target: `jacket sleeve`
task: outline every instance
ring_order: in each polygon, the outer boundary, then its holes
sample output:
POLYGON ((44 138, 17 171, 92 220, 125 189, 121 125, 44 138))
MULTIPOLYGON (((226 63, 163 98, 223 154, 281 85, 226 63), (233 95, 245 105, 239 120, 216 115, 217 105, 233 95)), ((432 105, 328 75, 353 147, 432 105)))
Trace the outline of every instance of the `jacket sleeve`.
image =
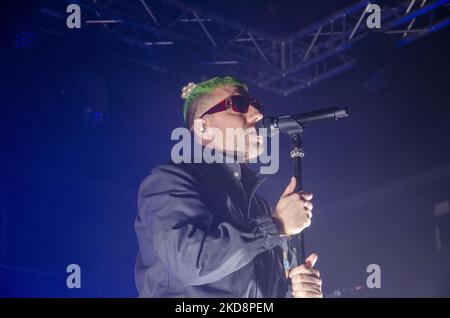
POLYGON ((275 224, 270 216, 262 216, 248 221, 246 225, 238 228, 227 222, 220 223, 218 226, 210 227, 212 216, 205 205, 198 190, 198 186, 190 174, 175 165, 166 165, 154 169, 151 175, 140 184, 138 201, 139 217, 147 229, 153 250, 156 254, 168 268, 170 272, 187 285, 202 285, 217 281, 248 264, 257 255, 278 245, 280 241, 279 234, 275 224))

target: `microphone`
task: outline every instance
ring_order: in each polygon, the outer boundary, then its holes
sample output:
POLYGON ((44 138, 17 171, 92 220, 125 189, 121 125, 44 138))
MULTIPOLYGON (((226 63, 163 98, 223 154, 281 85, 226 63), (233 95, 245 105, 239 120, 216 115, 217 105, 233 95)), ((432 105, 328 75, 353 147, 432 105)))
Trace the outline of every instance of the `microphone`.
POLYGON ((333 119, 337 120, 349 116, 349 108, 328 108, 324 109, 295 115, 291 115, 275 117, 265 117, 261 120, 256 123, 256 128, 266 128, 268 132, 268 136, 272 136, 278 132, 279 132, 291 135, 291 134, 298 133, 299 129, 304 129, 307 124, 324 120, 333 119))

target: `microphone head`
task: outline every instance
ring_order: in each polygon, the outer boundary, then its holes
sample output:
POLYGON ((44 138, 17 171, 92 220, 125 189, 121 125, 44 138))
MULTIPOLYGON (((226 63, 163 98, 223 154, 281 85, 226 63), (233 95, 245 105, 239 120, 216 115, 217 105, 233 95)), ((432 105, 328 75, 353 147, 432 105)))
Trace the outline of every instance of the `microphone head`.
POLYGON ((347 106, 346 108, 336 110, 335 113, 335 118, 338 119, 348 117, 350 113, 350 110, 347 106))
POLYGON ((279 131, 278 129, 275 129, 275 122, 274 118, 268 117, 263 117, 263 119, 262 119, 257 122, 256 123, 256 128, 258 132, 259 135, 261 135, 260 130, 261 129, 263 128, 266 129, 267 135, 269 137, 271 137, 276 134, 280 132, 279 131))
POLYGON ((256 122, 256 129, 266 128, 266 123, 267 119, 268 118, 264 117, 262 119, 256 122))

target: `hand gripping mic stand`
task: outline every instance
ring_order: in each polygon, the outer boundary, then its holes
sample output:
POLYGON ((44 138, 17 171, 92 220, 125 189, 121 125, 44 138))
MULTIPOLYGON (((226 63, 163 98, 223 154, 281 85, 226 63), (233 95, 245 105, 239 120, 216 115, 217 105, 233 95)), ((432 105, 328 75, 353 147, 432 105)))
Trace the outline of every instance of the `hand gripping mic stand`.
MULTIPOLYGON (((335 119, 335 120, 349 116, 349 109, 328 108, 322 110, 296 115, 283 116, 275 118, 273 117, 265 117, 257 123, 257 128, 264 128, 268 129, 268 136, 271 136, 279 132, 288 135, 291 141, 291 147, 290 156, 294 162, 294 175, 297 180, 296 192, 297 192, 303 189, 301 160, 304 156, 304 152, 302 146, 303 132, 306 128, 306 124, 327 119, 335 119)), ((305 262, 305 244, 303 230, 300 234, 295 236, 295 245, 297 253, 297 257, 298 265, 305 262)))

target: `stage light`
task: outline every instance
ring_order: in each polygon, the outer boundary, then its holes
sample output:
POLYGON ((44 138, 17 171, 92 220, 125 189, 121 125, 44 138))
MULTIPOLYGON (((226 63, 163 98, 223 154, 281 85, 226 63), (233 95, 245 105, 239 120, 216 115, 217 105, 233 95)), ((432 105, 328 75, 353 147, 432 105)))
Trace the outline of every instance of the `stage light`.
POLYGON ((32 47, 35 43, 36 38, 36 34, 34 31, 30 30, 25 30, 16 34, 15 39, 15 48, 20 49, 27 49, 32 47))
POLYGON ((100 68, 92 66, 85 66, 80 67, 80 89, 81 115, 82 126, 88 128, 95 128, 104 125, 108 118, 109 108, 109 99, 105 80, 103 72, 100 68))
POLYGON ((105 122, 107 118, 107 114, 98 110, 88 108, 83 111, 82 117, 83 115, 83 122, 84 126, 89 127, 96 127, 100 125, 105 122))

